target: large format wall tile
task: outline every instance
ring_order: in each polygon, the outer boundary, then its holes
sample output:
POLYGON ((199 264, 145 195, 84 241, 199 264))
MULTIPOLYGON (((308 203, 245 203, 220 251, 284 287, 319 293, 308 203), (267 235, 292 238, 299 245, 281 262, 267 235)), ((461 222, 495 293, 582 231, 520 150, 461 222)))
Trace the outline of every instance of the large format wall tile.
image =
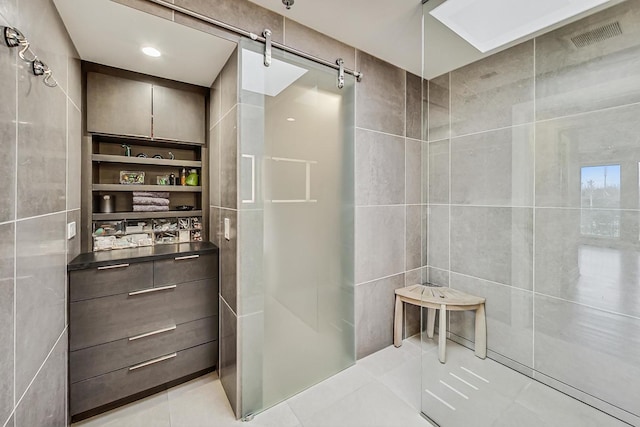
MULTIPOLYGON (((16 78, 15 80, 17 54, 13 50, 3 49, 0 52, 0 86, 3 97, 2 102, 0 102, 0 150, 3 154, 4 161, 1 163, 0 168, 3 178, 3 184, 0 188, 0 222, 3 222, 14 219, 15 209, 15 173, 16 163, 15 159, 16 151, 16 129, 15 122, 17 113, 15 100, 16 92, 16 78)), ((10 8, 8 4, 7 6, 0 6, 7 8, 6 14, 10 8)))
POLYGON ((58 427, 67 425, 66 413, 67 381, 68 346, 67 333, 65 332, 49 356, 41 370, 35 378, 24 397, 16 409, 15 418, 16 427, 31 427, 35 426, 50 427, 58 427))
POLYGON ((220 271, 220 293, 232 310, 237 314, 237 259, 238 249, 237 244, 238 240, 237 215, 237 211, 226 209, 220 209, 219 228, 220 232, 219 243, 220 271), (230 240, 224 239, 224 222, 228 217, 230 224, 230 240))
POLYGON ((71 101, 67 101, 68 114, 67 141, 67 210, 80 209, 81 199, 81 160, 82 126, 82 114, 71 101))
POLYGON ((533 206, 533 149, 534 142, 532 125, 525 125, 506 129, 482 133, 451 139, 451 164, 456 166, 451 172, 451 204, 457 204, 513 206, 533 206))
POLYGON ((426 210, 426 207, 420 206, 406 206, 406 270, 411 270, 423 266, 423 246, 425 231, 423 227, 423 210, 426 210))
POLYGON ((449 206, 432 206, 428 207, 428 228, 429 232, 428 239, 428 262, 429 266, 449 270, 449 233, 450 229, 449 212, 449 206))
POLYGON ((419 76, 406 72, 406 135, 409 138, 418 139, 422 139, 422 120, 423 116, 422 111, 422 80, 419 76))
POLYGON ((356 126, 362 128, 403 136, 405 132, 405 71, 361 51, 356 51, 357 67, 367 77, 357 84, 356 93, 356 126))
POLYGON ((283 42, 283 29, 284 17, 248 1, 230 0, 175 0, 175 4, 245 30, 262 35, 264 29, 270 29, 272 32, 272 37, 274 41, 283 42))
POLYGON ((516 46, 451 72, 451 89, 452 136, 456 136, 532 122, 534 118, 533 103, 534 90, 533 63, 533 40, 516 46))
POLYGON ((449 88, 450 78, 450 74, 448 73, 433 79, 428 82, 428 140, 433 141, 450 138, 450 92, 449 88))
MULTIPOLYGON (((426 147, 426 144, 419 140, 407 139, 405 149, 406 186, 405 191, 405 204, 417 204, 426 203, 426 197, 423 201, 423 164, 423 151, 426 147)), ((427 180, 425 174, 424 180, 427 180)))
POLYGON ((615 314, 541 295, 535 295, 535 369, 553 378, 577 388, 593 396, 640 416, 640 408, 637 403, 640 392, 640 382, 631 379, 640 378, 640 319, 615 314))
POLYGON ((230 56, 222 70, 220 76, 221 79, 220 84, 221 97, 220 104, 220 113, 222 117, 229 112, 238 102, 238 49, 236 48, 230 56))
POLYGON ((66 210, 65 192, 66 188, 66 97, 60 88, 49 88, 42 83, 41 77, 32 76, 25 65, 21 65, 19 74, 18 99, 18 169, 17 174, 18 190, 17 217, 23 218, 66 210))
POLYGON ((631 0, 551 32, 536 39, 536 114, 538 120, 542 120, 628 104, 640 102, 640 3, 636 0, 631 0), (576 47, 571 39, 601 28, 605 25, 619 23, 621 34, 576 47))
POLYGON ((16 367, 16 393, 19 397, 24 391, 58 338, 64 328, 66 308, 65 300, 66 286, 66 253, 65 234, 66 212, 18 222, 16 229, 17 248, 16 271, 17 276, 16 289, 16 367))
POLYGON ((356 208, 355 239, 356 250, 355 255, 355 283, 360 283, 403 272, 405 268, 405 259, 404 255, 405 247, 405 206, 383 206, 381 207, 364 207, 356 208))
POLYGON ((223 299, 220 299, 220 314, 219 359, 218 374, 230 404, 237 416, 238 413, 238 383, 237 334, 237 327, 238 321, 236 316, 227 305, 223 299))
POLYGON ((637 172, 640 155, 640 148, 638 144, 640 105, 635 105, 542 122, 536 124, 536 206, 553 207, 584 207, 638 209, 640 205, 638 197, 639 189, 637 172), (597 176, 593 176, 593 169, 587 169, 596 166, 608 166, 607 190, 603 191, 604 171, 600 171, 597 176), (593 193, 588 189, 590 179, 595 181, 593 193), (581 180, 583 173, 585 183, 581 180))
POLYGON ((533 231, 533 209, 526 208, 469 207, 454 206, 451 209, 451 271, 460 273, 525 289, 532 289, 533 231))
POLYGON ((221 207, 233 209, 237 209, 237 168, 238 148, 237 137, 238 133, 237 128, 237 107, 235 107, 220 121, 220 191, 221 207))
POLYGON ((286 45, 320 58, 332 61, 336 60, 340 58, 344 60, 344 67, 350 69, 355 69, 355 48, 354 48, 303 25, 295 21, 285 17, 286 45))
MULTIPOLYGON (((486 298, 485 306, 487 323, 487 348, 528 367, 532 367, 533 363, 533 293, 506 286, 497 284, 474 278, 452 273, 450 287, 475 295, 486 298)), ((450 312, 450 331, 470 341, 475 341, 475 312, 471 311, 450 312)))
POLYGON ((450 161, 449 162, 450 155, 449 150, 450 140, 443 140, 428 143, 428 203, 442 204, 449 203, 450 161))
MULTIPOLYGON (((238 285, 239 302, 237 312, 239 316, 264 310, 265 273, 264 267, 265 211, 261 210, 245 210, 239 212, 239 229, 240 229, 238 249, 242 255, 239 260, 239 276, 241 281, 238 285)), ((271 255, 275 255, 272 251, 271 255)))
POLYGON ((356 311, 355 315, 356 327, 356 351, 358 360, 393 343, 393 323, 395 296, 395 290, 405 286, 403 273, 394 276, 356 286, 355 293, 355 303, 356 311))
POLYGON ((14 311, 13 307, 14 297, 14 223, 0 225, 0 340, 3 344, 0 348, 0 423, 7 419, 13 408, 14 351, 13 341, 14 337, 14 311))
POLYGON ((405 199, 405 138, 360 129, 356 129, 356 205, 376 205, 403 204, 405 199))
POLYGON ((536 209, 536 243, 535 288, 536 292, 585 304, 594 307, 633 316, 640 317, 640 252, 637 241, 640 211, 613 211, 601 210, 593 211, 574 209, 536 209), (594 230, 588 227, 594 221, 607 228, 619 227, 620 237, 608 237, 593 235, 594 230))
POLYGON ((80 208, 75 210, 69 211, 66 212, 66 223, 68 224, 72 222, 76 222, 76 229, 77 233, 75 237, 67 240, 67 262, 70 262, 77 256, 81 253, 81 233, 77 231, 81 229, 81 212, 80 208))

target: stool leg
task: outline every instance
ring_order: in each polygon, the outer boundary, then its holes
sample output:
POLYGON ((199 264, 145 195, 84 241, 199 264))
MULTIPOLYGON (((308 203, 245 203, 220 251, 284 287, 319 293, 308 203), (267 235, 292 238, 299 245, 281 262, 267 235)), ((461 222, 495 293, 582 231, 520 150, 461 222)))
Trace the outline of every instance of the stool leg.
POLYGON ((427 311, 427 334, 428 338, 433 338, 434 334, 435 325, 436 309, 428 308, 427 311))
POLYGON ((480 358, 485 360, 487 351, 487 339, 485 305, 481 304, 476 310, 475 323, 475 355, 480 358))
POLYGON ((439 360, 442 364, 446 362, 446 317, 447 319, 446 313, 447 313, 445 305, 441 305, 440 311, 439 324, 439 360))
POLYGON ((395 304, 394 327, 394 346, 398 347, 402 346, 403 320, 403 303, 400 298, 400 297, 396 295, 395 304))

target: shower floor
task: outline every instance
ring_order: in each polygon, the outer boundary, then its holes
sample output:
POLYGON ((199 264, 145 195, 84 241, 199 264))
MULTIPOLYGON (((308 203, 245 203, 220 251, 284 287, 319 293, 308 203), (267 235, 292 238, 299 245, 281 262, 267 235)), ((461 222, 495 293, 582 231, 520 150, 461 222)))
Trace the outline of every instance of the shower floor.
POLYGON ((623 427, 627 425, 593 408, 539 383, 489 359, 481 360, 475 357, 473 352, 451 341, 447 342, 447 364, 439 364, 437 357, 437 340, 425 342, 421 353, 419 336, 405 340, 402 348, 388 347, 361 360, 355 365, 311 388, 257 415, 248 424, 235 420, 217 375, 211 374, 129 405, 75 424, 84 427, 215 427, 237 426, 252 427, 427 427, 432 425, 420 415, 421 406, 427 409, 428 415, 443 427, 479 426, 484 427, 544 427, 548 426, 569 427, 623 427), (421 370, 423 361, 430 369, 421 370))

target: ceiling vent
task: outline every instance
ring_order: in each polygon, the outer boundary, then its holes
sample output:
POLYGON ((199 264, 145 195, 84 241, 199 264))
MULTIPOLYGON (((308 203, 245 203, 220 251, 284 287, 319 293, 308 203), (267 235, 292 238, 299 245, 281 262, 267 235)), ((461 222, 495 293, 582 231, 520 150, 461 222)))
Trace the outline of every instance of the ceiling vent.
POLYGON ((571 40, 575 47, 581 48, 618 36, 623 34, 619 22, 615 22, 597 28, 578 35, 571 38, 571 40))

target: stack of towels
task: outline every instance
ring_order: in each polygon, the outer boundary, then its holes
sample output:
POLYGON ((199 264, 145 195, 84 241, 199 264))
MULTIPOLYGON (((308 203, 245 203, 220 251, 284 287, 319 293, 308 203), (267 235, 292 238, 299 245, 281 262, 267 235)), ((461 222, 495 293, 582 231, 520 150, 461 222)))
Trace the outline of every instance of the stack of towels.
POLYGON ((133 212, 146 212, 169 211, 169 192, 133 192, 133 212))

